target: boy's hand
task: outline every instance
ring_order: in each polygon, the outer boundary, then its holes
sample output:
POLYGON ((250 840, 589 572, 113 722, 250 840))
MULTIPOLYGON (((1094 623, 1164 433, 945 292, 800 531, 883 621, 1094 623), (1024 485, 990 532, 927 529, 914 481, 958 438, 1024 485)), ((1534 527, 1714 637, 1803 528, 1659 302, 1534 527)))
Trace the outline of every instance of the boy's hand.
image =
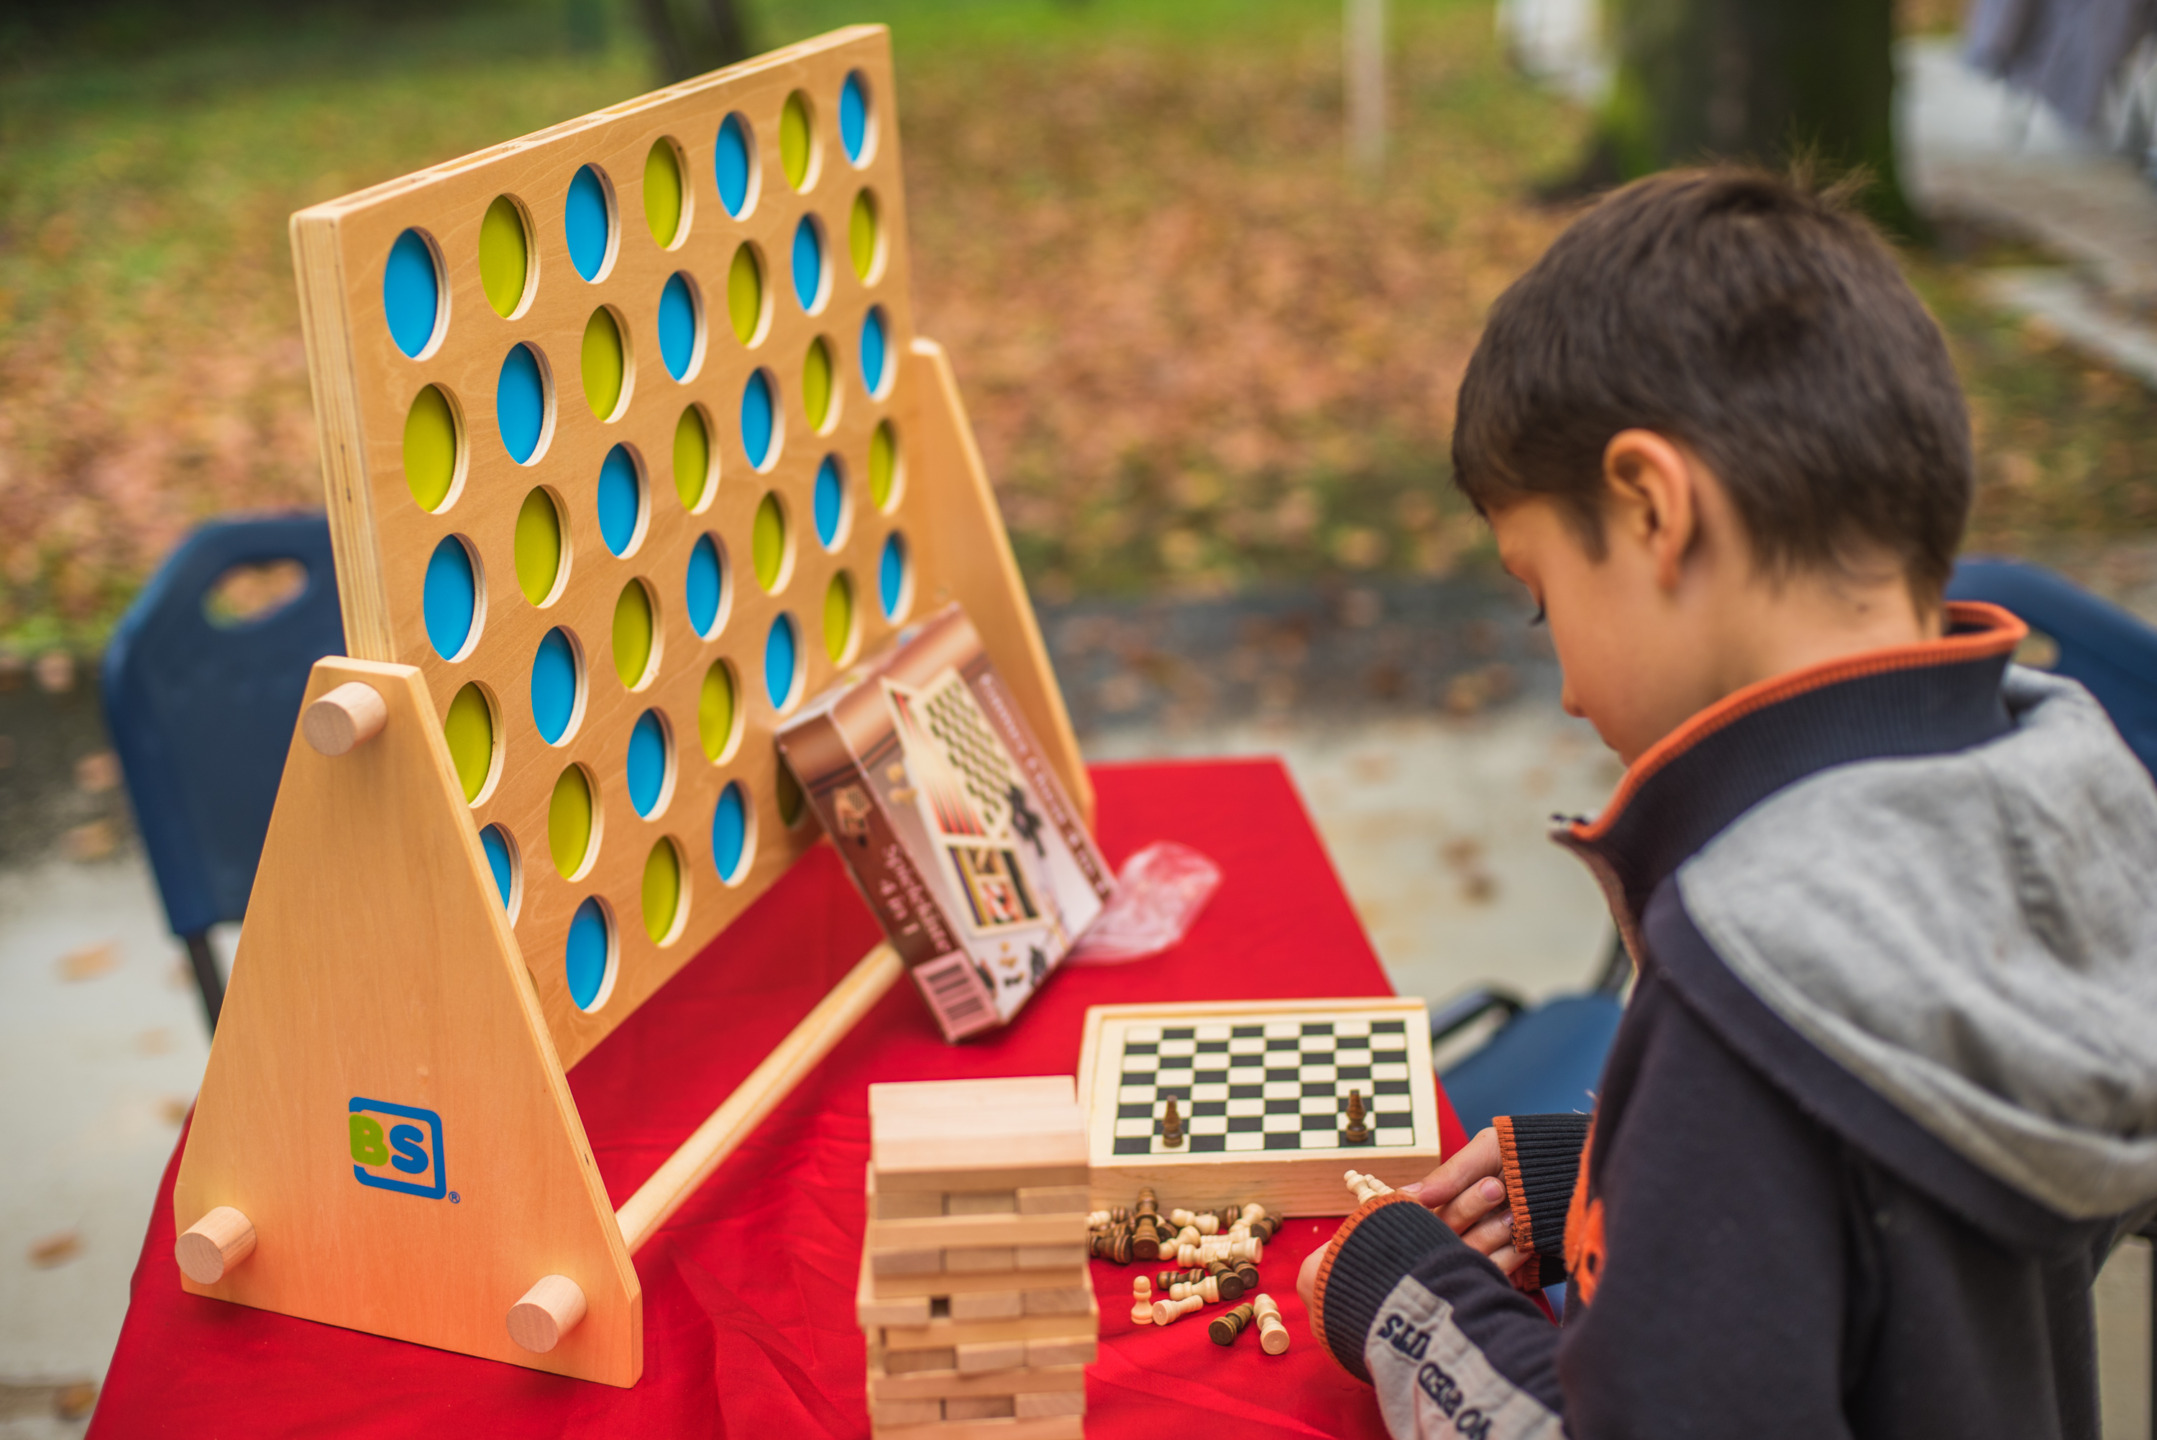
POLYGON ((1419 1183, 1402 1187, 1403 1192, 1417 1199, 1441 1219, 1472 1248, 1488 1257, 1503 1273, 1511 1275, 1526 1259, 1512 1245, 1512 1217, 1504 1205, 1506 1195, 1496 1129, 1487 1127, 1419 1183))

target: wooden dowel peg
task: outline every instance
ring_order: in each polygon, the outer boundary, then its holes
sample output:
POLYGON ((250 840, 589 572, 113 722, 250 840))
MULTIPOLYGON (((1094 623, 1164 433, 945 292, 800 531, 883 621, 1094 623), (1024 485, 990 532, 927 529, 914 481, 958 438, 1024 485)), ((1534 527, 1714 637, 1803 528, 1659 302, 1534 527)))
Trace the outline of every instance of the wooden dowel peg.
POLYGON ((198 1284, 207 1285, 218 1283, 228 1271, 245 1261, 252 1253, 256 1244, 256 1231, 244 1213, 228 1206, 221 1206, 211 1210, 176 1239, 175 1259, 183 1273, 198 1284))
POLYGON ((326 756, 341 756, 378 734, 387 720, 387 703, 379 692, 364 682, 354 681, 335 687, 305 708, 301 721, 302 732, 314 749, 326 756))
POLYGON ((583 1290, 572 1279, 559 1275, 548 1275, 531 1287, 509 1312, 507 1324, 510 1336, 517 1345, 530 1352, 543 1354, 552 1351, 563 1337, 579 1323, 586 1314, 587 1302, 583 1290))

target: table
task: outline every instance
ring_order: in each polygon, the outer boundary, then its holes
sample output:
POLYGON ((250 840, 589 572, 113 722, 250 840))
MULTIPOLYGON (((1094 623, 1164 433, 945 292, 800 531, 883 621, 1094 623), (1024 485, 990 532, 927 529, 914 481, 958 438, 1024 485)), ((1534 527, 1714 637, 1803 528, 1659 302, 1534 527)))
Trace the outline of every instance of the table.
MULTIPOLYGON (((1112 864, 1156 838, 1190 843, 1220 863, 1225 882, 1182 946, 1154 960, 1060 973, 1008 1031, 982 1042, 945 1046, 911 985, 896 986, 634 1258, 644 1289, 645 1369, 639 1386, 623 1391, 184 1294, 172 1263, 174 1154, 154 1205, 122 1335, 90 1430, 91 1437, 394 1436, 865 1437, 865 1345, 852 1313, 864 1219, 869 1082, 1075 1071, 1085 1008, 1103 1002, 1386 994, 1390 989, 1285 771, 1272 760, 1097 767, 1100 841, 1112 864)), ((879 935, 830 848, 819 847, 569 1075, 612 1202, 620 1204, 879 935)), ((1176 1416, 1211 1436, 1383 1437, 1371 1391, 1345 1374, 1312 1339, 1293 1281, 1302 1257, 1332 1233, 1332 1221, 1297 1220, 1268 1245, 1262 1273, 1296 1339, 1288 1355, 1265 1358, 1253 1344, 1216 1348, 1196 1323, 1158 1330, 1129 1323, 1131 1268, 1093 1261, 1103 1340, 1088 1382, 1090 1437, 1162 1436, 1176 1416)), ((1448 1151, 1463 1142, 1459 1123, 1441 1093, 1442 1139, 1448 1151)))

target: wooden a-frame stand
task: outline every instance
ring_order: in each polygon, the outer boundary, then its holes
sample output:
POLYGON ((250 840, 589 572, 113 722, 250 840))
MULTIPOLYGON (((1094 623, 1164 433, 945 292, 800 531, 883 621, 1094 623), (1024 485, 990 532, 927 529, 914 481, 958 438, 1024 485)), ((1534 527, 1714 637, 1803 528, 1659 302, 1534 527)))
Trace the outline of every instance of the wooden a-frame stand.
MULTIPOLYGON (((875 946, 618 1212, 610 1206, 528 968, 508 922, 421 671, 411 666, 331 656, 316 663, 288 756, 219 1028, 174 1190, 178 1261, 189 1292, 612 1385, 634 1385, 642 1370, 641 1289, 629 1257, 903 973, 889 946, 875 946)), ((920 521, 913 533, 935 585, 925 604, 964 601, 1090 821, 1092 794, 947 363, 936 345, 917 339, 908 357, 932 397, 917 416, 920 521)))

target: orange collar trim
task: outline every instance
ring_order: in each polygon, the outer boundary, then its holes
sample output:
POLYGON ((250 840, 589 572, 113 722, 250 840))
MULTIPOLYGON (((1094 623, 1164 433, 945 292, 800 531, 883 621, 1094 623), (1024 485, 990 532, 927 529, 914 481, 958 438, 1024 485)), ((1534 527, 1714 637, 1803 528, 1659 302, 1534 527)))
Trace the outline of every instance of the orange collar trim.
POLYGON ((1695 714, 1655 744, 1631 766, 1611 800, 1593 822, 1575 822, 1569 829, 1578 841, 1601 840, 1640 789, 1662 768, 1706 737, 1762 709, 1804 693, 1862 677, 1934 665, 1964 662, 2011 653, 2029 632, 2023 621, 1999 606, 1976 602, 1950 602, 1945 606, 1948 632, 1939 639, 1880 648, 1830 660, 1745 686, 1695 714))

